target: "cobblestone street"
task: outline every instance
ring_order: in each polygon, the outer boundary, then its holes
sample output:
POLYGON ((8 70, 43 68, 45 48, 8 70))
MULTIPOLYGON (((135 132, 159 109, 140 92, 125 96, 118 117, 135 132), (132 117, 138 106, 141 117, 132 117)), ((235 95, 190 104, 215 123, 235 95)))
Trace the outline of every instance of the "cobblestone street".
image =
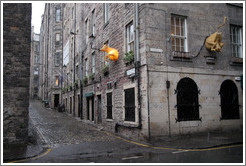
POLYGON ((36 100, 31 100, 30 102, 29 113, 30 119, 35 127, 36 127, 38 131, 43 138, 46 144, 52 147, 57 147, 63 145, 77 144, 86 142, 97 141, 111 141, 116 138, 111 137, 106 134, 101 132, 96 128, 90 125, 86 124, 79 119, 67 114, 68 113, 62 113, 48 108, 44 108, 41 102, 36 100))
POLYGON ((215 133, 209 137, 209 141, 204 135, 194 135, 191 137, 174 137, 152 142, 137 142, 125 139, 116 135, 97 128, 66 113, 62 113, 48 108, 45 108, 41 102, 36 100, 31 100, 29 110, 30 121, 29 130, 35 129, 29 137, 39 137, 34 135, 36 134, 43 139, 40 143, 38 139, 35 146, 28 145, 25 154, 20 157, 14 156, 20 149, 11 149, 5 158, 13 156, 7 161, 13 162, 36 163, 235 163, 242 162, 243 151, 241 134, 228 135, 224 133, 218 138, 215 133), (44 147, 43 151, 40 151, 40 147, 44 147))

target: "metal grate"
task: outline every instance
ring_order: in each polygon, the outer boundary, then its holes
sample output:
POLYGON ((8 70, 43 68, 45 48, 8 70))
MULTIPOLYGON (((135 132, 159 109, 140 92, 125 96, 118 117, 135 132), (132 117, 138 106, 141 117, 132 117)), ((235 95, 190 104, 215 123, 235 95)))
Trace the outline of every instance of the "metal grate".
POLYGON ((222 115, 221 119, 239 119, 239 106, 238 95, 238 91, 236 86, 234 82, 230 80, 225 80, 221 85, 220 89, 221 105, 221 111, 222 115))
POLYGON ((176 89, 177 97, 177 103, 178 119, 175 120, 179 121, 182 121, 199 120, 199 112, 198 93, 199 93, 198 88, 196 84, 192 79, 188 78, 184 78, 180 80, 177 86, 177 91, 176 89))
POLYGON ((131 121, 135 122, 135 95, 134 88, 130 88, 132 89, 126 89, 125 92, 125 121, 131 121))

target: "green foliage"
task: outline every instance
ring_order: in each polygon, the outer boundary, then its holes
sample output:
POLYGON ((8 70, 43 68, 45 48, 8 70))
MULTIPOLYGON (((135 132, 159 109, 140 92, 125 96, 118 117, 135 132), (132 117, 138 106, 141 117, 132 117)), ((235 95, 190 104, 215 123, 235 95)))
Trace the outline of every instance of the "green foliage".
POLYGON ((72 85, 69 85, 68 88, 68 90, 72 90, 72 85))
POLYGON ((78 80, 75 80, 74 85, 75 88, 78 87, 78 80))
POLYGON ((108 72, 109 70, 109 65, 108 64, 106 65, 105 66, 102 70, 102 72, 105 76, 108 72))
POLYGON ((125 57, 123 59, 126 64, 129 64, 133 62, 134 60, 134 54, 132 50, 130 51, 126 53, 125 52, 125 57))
POLYGON ((88 80, 89 79, 85 76, 83 79, 83 83, 84 85, 87 84, 88 80))
POLYGON ((95 73, 91 73, 93 74, 90 74, 89 79, 94 80, 95 73))

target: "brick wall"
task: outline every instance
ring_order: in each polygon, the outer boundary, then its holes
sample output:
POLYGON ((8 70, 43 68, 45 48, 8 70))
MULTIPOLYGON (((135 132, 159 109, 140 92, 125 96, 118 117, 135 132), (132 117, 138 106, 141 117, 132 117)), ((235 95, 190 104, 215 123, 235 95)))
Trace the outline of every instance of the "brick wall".
POLYGON ((17 142, 19 143, 23 143, 27 142, 28 134, 28 118, 29 96, 29 87, 30 65, 30 58, 31 24, 31 4, 3 4, 3 71, 3 126, 3 137, 4 143, 13 143, 17 142))

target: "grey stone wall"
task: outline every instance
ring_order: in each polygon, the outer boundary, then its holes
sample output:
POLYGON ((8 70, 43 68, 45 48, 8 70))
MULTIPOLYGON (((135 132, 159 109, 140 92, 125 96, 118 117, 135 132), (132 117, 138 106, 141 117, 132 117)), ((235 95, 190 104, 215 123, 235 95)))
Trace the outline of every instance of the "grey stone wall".
POLYGON ((3 5, 3 74, 3 137, 4 143, 26 143, 28 139, 28 118, 29 96, 29 88, 30 66, 30 55, 31 33, 31 4, 26 3, 24 4, 17 4, 13 3, 9 4, 5 3, 3 5))
POLYGON ((218 92, 223 81, 229 79, 235 83, 238 89, 239 105, 243 105, 243 92, 240 86, 240 82, 234 79, 243 74, 243 64, 242 58, 236 59, 231 55, 230 34, 230 24, 242 26, 243 20, 243 7, 230 4, 184 4, 180 4, 142 4, 140 8, 140 35, 140 42, 141 64, 148 66, 148 78, 149 82, 147 84, 149 104, 150 120, 150 132, 152 137, 164 135, 188 134, 198 132, 204 132, 216 130, 243 130, 243 107, 239 107, 240 111, 240 119, 224 120, 220 120, 221 115, 220 98, 218 92), (199 113, 201 121, 185 121, 177 122, 177 96, 175 93, 179 80, 186 77, 188 77, 194 80, 200 90, 199 99, 200 108, 199 113), (185 16, 187 21, 187 30, 188 52, 195 58, 188 59, 180 59, 176 60, 172 59, 172 44, 169 40, 171 33, 171 14, 185 16), (221 52, 217 53, 209 52, 204 46, 198 57, 197 55, 206 37, 217 31, 217 27, 222 23, 225 15, 228 19, 226 23, 220 30, 222 33, 222 42, 224 46, 221 52), (208 63, 207 57, 214 57, 214 63, 208 63), (170 82, 170 88, 168 91, 165 84, 168 79, 170 82), (152 51, 159 48, 163 52, 152 51), (236 65, 235 61, 239 62, 236 65))

